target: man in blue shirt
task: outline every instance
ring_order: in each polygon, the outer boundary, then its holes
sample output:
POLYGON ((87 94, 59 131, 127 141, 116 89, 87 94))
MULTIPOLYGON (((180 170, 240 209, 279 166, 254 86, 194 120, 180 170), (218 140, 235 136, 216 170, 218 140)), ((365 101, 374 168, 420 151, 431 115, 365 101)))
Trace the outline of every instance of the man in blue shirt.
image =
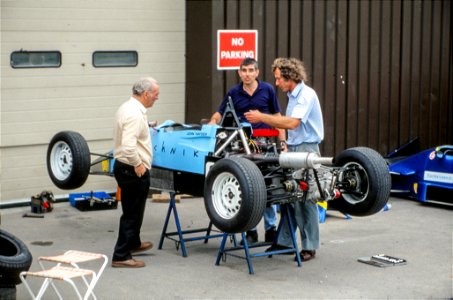
MULTIPOLYGON (((277 117, 281 117, 281 108, 275 93, 273 86, 268 83, 258 80, 259 70, 257 61, 252 58, 246 58, 241 62, 238 74, 242 82, 234 86, 228 91, 218 110, 211 117, 209 124, 219 124, 225 111, 227 106, 228 98, 231 97, 236 114, 241 122, 248 122, 243 114, 251 110, 256 110, 262 113, 277 117)), ((265 226, 265 241, 273 242, 276 231, 277 216, 275 206, 266 208, 264 215, 265 226)), ((247 232, 247 240, 249 244, 258 242, 258 236, 256 228, 247 232)), ((251 125, 253 129, 269 129, 273 126, 263 123, 258 122, 251 125)), ((279 132, 279 139, 283 141, 286 140, 286 133, 282 128, 279 132)))
MULTIPOLYGON (((307 79, 307 75, 303 64, 300 60, 293 58, 277 58, 274 62, 272 66, 276 84, 282 91, 287 93, 288 99, 288 104, 286 112, 286 116, 275 116, 263 114, 256 110, 251 111, 244 114, 247 120, 253 124, 258 122, 262 122, 274 127, 288 129, 287 147, 289 152, 315 152, 319 154, 319 145, 324 137, 323 117, 318 97, 315 91, 304 83, 307 79)), ((319 221, 317 204, 310 201, 292 203, 291 213, 292 223, 296 222, 301 234, 302 244, 302 250, 300 254, 303 261, 309 260, 315 257, 316 251, 320 246, 319 235, 319 221)), ((290 230, 287 222, 284 222, 277 244, 272 246, 269 250, 277 250, 287 248, 292 246, 292 242, 290 230)))

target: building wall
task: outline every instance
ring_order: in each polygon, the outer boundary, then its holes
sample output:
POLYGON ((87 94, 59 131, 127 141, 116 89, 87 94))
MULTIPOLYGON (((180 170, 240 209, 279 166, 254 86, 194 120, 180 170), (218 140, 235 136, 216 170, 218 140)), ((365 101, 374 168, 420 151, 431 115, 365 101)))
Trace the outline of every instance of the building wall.
MULTIPOLYGON (((273 83, 272 62, 276 57, 295 57, 303 60, 310 77, 308 84, 317 91, 323 111, 325 128, 325 138, 320 151, 325 155, 335 155, 344 149, 356 146, 367 146, 375 149, 384 155, 413 138, 419 137, 422 149, 444 144, 453 144, 453 64, 451 2, 446 0, 434 1, 363 1, 241 0, 214 0, 206 4, 202 1, 188 1, 188 11, 194 11, 188 16, 187 53, 201 51, 198 56, 206 58, 195 66, 187 65, 187 77, 194 80, 187 82, 187 119, 191 122, 210 116, 218 107, 227 90, 239 80, 236 71, 216 71, 216 32, 220 29, 258 29, 258 57, 261 79, 273 83), (197 92, 202 83, 207 91, 202 94, 197 92), (200 30, 211 23, 211 31, 200 30)), ((278 92, 280 103, 286 108, 286 95, 278 92)))
MULTIPOLYGON (((64 130, 78 131, 87 139, 91 152, 102 153, 112 149, 113 116, 119 105, 130 97, 132 84, 141 76, 152 76, 159 81, 161 88, 160 98, 148 112, 149 119, 161 122, 168 119, 184 122, 185 104, 185 2, 180 0, 83 1, 77 0, 45 0, 41 1, 21 0, 1 0, 1 100, 0 169, 1 173, 0 202, 27 199, 43 190, 51 190, 56 195, 65 195, 71 191, 58 190, 51 182, 46 169, 46 158, 47 144, 55 133, 64 130), (62 53, 62 64, 60 68, 13 69, 10 65, 10 53, 22 50, 27 51, 56 50, 62 53), (138 65, 134 67, 95 68, 92 64, 92 53, 98 50, 134 50, 138 52, 138 65)), ((90 176, 87 183, 78 191, 117 189, 113 178, 101 176, 90 176)))

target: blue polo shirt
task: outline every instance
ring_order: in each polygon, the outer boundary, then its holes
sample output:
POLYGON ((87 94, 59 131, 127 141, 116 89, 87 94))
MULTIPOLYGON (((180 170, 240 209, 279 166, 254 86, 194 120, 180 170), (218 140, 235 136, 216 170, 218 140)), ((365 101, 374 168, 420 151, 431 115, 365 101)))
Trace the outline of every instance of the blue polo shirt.
MULTIPOLYGON (((251 97, 243 88, 243 84, 242 82, 236 85, 229 90, 217 111, 222 116, 226 108, 226 104, 228 101, 228 97, 231 96, 235 110, 240 122, 248 122, 243 113, 253 110, 258 110, 263 113, 269 114, 273 114, 281 112, 281 108, 274 90, 273 86, 268 83, 258 80, 258 86, 253 95, 251 97)), ((251 125, 253 129, 266 128, 273 128, 265 123, 256 123, 251 125)))
POLYGON ((301 82, 295 87, 293 91, 287 93, 288 99, 288 104, 286 112, 286 116, 302 120, 300 124, 295 130, 288 130, 288 137, 287 141, 288 145, 299 145, 303 143, 313 143, 320 144, 324 137, 323 117, 318 97, 315 91, 301 82))

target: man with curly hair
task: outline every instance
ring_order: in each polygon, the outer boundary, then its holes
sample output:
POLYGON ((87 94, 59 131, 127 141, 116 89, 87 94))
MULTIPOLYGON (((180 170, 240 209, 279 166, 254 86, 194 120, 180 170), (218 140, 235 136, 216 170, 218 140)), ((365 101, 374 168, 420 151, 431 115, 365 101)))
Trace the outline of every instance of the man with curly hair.
MULTIPOLYGON (((307 81, 307 75, 302 61, 295 58, 278 58, 274 60, 272 67, 276 86, 288 95, 288 105, 286 111, 286 116, 278 116, 260 113, 259 111, 253 110, 244 114, 247 120, 252 123, 261 122, 265 123, 276 128, 282 128, 288 130, 287 149, 291 152, 315 152, 319 154, 319 145, 324 137, 323 117, 319 100, 315 91, 304 83, 307 81)), ((293 224, 296 223, 300 231, 302 242, 302 250, 300 254, 303 261, 307 261, 314 258, 320 245, 319 236, 319 221, 317 204, 310 201, 300 201, 295 203, 291 204, 290 214, 293 224)), ((284 221, 277 243, 271 246, 267 251, 285 249, 291 247, 292 243, 291 234, 288 223, 284 221)))

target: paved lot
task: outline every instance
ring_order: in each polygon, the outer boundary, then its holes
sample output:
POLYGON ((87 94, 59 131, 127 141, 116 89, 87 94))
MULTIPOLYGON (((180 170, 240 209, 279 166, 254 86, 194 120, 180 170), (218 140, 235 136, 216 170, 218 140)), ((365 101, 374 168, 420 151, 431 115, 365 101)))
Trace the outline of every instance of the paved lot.
MULTIPOLYGON (((144 269, 114 269, 108 266, 95 290, 99 299, 252 299, 310 298, 315 299, 447 299, 453 298, 452 277, 452 210, 447 207, 423 205, 414 201, 391 198, 391 209, 371 217, 347 220, 339 212, 329 211, 326 222, 321 225, 322 248, 318 252, 316 259, 305 263, 299 268, 291 256, 258 257, 252 260, 256 275, 249 275, 245 260, 230 256, 218 266, 214 264, 221 239, 212 239, 207 245, 199 241, 187 243, 189 257, 183 258, 172 241, 166 239, 162 250, 156 250, 168 204, 148 201, 142 233, 143 240, 153 240, 156 246, 148 254, 139 256, 148 264, 144 269), (380 268, 357 262, 357 258, 382 253, 406 259, 408 265, 380 268)), ((34 258, 31 270, 38 270, 37 256, 58 254, 70 249, 105 253, 111 258, 112 250, 116 237, 120 209, 114 210, 82 212, 65 203, 58 203, 53 212, 46 214, 44 219, 21 218, 24 212, 28 212, 29 208, 10 208, 1 211, 1 228, 14 234, 27 244, 34 258)), ((177 205, 183 229, 191 229, 207 226, 208 220, 201 198, 183 200, 177 205)), ((22 284, 17 286, 17 299, 31 299, 22 284)), ((56 299, 54 293, 49 289, 46 299, 56 299)), ((264 238, 263 227, 260 223, 260 239, 264 238)))

